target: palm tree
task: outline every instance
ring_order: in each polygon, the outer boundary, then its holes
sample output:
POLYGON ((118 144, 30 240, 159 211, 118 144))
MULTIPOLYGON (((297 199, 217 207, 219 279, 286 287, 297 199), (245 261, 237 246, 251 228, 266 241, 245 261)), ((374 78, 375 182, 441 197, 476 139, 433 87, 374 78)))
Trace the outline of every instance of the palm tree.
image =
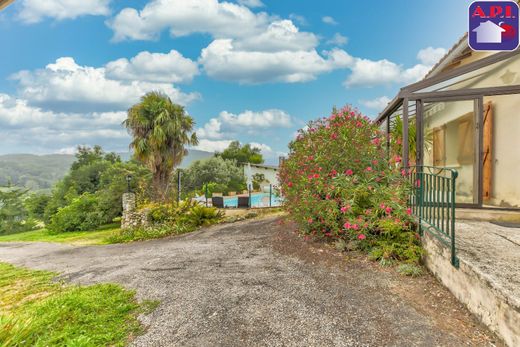
POLYGON ((183 107, 172 102, 168 96, 159 92, 149 92, 141 98, 140 102, 131 107, 128 111, 128 117, 123 123, 133 138, 130 147, 133 151, 135 158, 148 166, 152 173, 153 180, 154 198, 160 201, 164 201, 168 195, 169 181, 174 168, 180 164, 187 151, 186 146, 199 144, 196 134, 193 130, 195 124, 193 118, 187 114, 183 107))

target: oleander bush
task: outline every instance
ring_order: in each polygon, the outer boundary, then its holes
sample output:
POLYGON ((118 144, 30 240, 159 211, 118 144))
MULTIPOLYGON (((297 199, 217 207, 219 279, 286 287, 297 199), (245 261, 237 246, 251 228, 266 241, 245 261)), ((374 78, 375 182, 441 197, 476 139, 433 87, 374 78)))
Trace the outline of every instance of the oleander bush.
POLYGON ((297 138, 289 144, 290 154, 284 162, 280 171, 280 179, 286 208, 303 234, 334 241, 343 240, 345 248, 365 250, 375 259, 387 262, 400 261, 415 263, 419 261, 422 252, 418 235, 406 204, 406 199, 409 188, 404 170, 400 168, 401 157, 397 156, 390 157, 386 149, 386 135, 379 130, 378 125, 351 107, 347 106, 339 110, 334 110, 331 116, 310 122, 307 128, 299 131, 297 138))

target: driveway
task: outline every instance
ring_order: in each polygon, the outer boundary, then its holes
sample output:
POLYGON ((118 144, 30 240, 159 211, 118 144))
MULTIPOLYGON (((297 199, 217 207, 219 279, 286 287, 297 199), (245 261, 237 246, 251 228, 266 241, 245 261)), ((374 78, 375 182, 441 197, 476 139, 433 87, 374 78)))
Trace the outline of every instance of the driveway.
POLYGON ((179 237, 121 245, 95 246, 77 246, 41 243, 0 243, 0 260, 23 266, 60 272, 64 278, 79 283, 115 282, 136 290, 139 299, 160 300, 161 304, 152 314, 142 318, 148 332, 132 341, 135 346, 463 346, 467 345, 482 346, 496 344, 493 337, 442 287, 429 275, 417 279, 407 278, 359 257, 346 259, 344 255, 323 244, 302 240, 293 231, 294 227, 275 218, 270 218, 216 226, 179 237))

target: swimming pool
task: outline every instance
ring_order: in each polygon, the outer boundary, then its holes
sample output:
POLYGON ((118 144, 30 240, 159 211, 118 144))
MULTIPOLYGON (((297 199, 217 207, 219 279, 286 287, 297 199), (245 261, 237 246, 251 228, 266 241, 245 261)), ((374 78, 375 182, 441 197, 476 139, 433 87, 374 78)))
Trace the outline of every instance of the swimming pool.
MULTIPOLYGON (((269 193, 253 193, 251 196, 251 207, 269 207, 269 193)), ((224 207, 238 207, 238 197, 234 196, 235 197, 224 197, 224 207)), ((275 207, 276 206, 281 206, 283 201, 282 198, 273 194, 271 197, 271 206, 275 207)))

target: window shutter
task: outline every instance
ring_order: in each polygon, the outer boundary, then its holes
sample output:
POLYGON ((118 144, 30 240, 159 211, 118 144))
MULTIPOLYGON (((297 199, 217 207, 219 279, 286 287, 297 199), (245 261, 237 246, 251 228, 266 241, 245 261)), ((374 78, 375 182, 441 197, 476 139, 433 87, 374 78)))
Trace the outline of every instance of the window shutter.
POLYGON ((491 198, 492 186, 492 145, 493 137, 492 139, 493 127, 493 112, 491 100, 484 105, 483 133, 483 170, 482 174, 483 184, 483 201, 487 201, 491 198))

